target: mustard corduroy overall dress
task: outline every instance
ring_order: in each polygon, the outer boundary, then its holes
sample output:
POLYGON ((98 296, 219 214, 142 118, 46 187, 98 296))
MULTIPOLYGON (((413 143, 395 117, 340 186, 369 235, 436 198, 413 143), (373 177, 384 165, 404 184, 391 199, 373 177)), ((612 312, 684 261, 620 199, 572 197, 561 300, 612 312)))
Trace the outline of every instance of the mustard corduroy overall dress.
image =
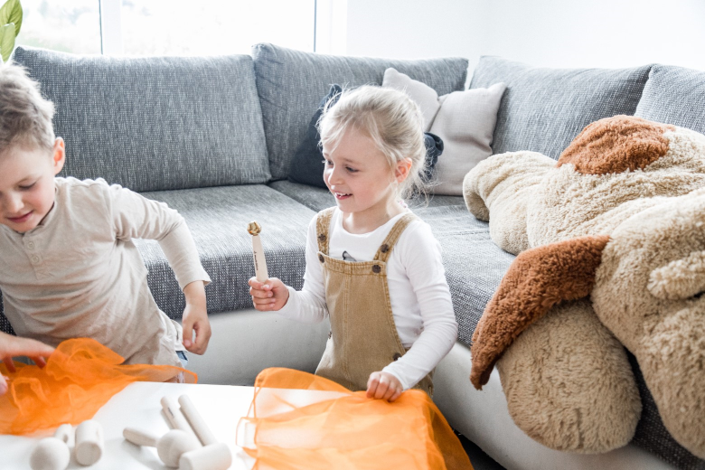
MULTIPOLYGON (((316 374, 334 381, 353 391, 366 390, 369 376, 372 372, 380 371, 391 362, 400 358, 406 351, 398 335, 392 312, 387 279, 387 261, 397 240, 407 226, 416 216, 411 213, 402 216, 393 227, 371 261, 354 262, 331 258, 329 254, 329 230, 334 207, 318 213, 317 220, 318 260, 322 268, 326 301, 330 319, 331 329, 323 356, 316 370, 316 374)), ((414 387, 425 391, 432 397, 433 388, 431 372, 414 387)))

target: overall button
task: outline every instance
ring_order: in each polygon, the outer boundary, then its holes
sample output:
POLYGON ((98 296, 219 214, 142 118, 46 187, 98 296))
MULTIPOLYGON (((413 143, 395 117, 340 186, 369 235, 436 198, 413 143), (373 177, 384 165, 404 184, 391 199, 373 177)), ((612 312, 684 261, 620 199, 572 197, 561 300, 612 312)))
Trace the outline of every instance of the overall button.
POLYGON ((393 356, 393 360, 396 361, 402 357, 403 356, 399 353, 395 353, 393 356))
POLYGON ((324 258, 322 254, 319 254, 318 257, 320 262, 323 263, 324 263, 324 258))
POLYGON ((373 265, 372 267, 372 271, 375 273, 380 273, 381 271, 381 267, 378 265, 373 265))
POLYGON ((387 253, 385 252, 389 251, 389 246, 387 244, 383 244, 380 248, 380 251, 383 253, 387 253))
POLYGON ((320 234, 318 237, 319 240, 321 241, 325 241, 326 239, 326 235, 324 234, 320 234))
POLYGON ((329 331, 329 333, 328 338, 331 339, 332 337, 332 331, 329 331))

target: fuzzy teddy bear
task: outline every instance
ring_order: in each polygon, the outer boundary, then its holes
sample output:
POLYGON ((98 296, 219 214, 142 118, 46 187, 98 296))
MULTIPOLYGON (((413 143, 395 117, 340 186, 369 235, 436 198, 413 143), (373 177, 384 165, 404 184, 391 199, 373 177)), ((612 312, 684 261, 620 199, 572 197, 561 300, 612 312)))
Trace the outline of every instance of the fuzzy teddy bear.
POLYGON ((624 347, 635 356, 667 430, 682 445, 699 458, 705 458, 705 294, 705 173, 705 136, 689 130, 623 115, 591 123, 567 148, 557 162, 534 152, 518 152, 492 156, 470 171, 463 182, 466 204, 475 217, 489 221, 491 237, 501 248, 518 255, 485 310, 473 336, 471 382, 478 388, 485 384, 496 363, 511 414, 516 424, 534 439, 551 448, 582 453, 601 453, 626 445, 632 438, 641 414, 641 400, 624 347))

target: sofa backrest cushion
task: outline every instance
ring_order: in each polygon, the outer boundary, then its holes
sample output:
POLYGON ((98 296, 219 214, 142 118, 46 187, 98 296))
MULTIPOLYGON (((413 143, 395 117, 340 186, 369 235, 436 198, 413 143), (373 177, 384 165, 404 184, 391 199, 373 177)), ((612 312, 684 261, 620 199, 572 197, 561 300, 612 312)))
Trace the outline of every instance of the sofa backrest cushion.
POLYGON ((270 170, 274 179, 287 178, 289 166, 299 144, 305 139, 309 121, 315 112, 322 97, 326 95, 332 85, 337 83, 348 88, 368 84, 382 85, 385 70, 391 67, 434 88, 440 95, 463 89, 467 74, 468 60, 461 58, 451 58, 420 60, 395 60, 333 56, 298 51, 263 43, 255 45, 252 52, 254 58, 257 87, 261 104, 270 162, 270 170))
POLYGON ((248 54, 214 57, 169 57, 125 58, 74 55, 19 46, 14 53, 14 62, 27 68, 31 76, 40 82, 42 93, 57 106, 54 121, 55 133, 66 141, 67 159, 63 174, 83 179, 102 177, 110 183, 117 183, 136 191, 175 189, 266 182, 270 177, 261 111, 257 95, 252 58, 248 54))
POLYGON ((495 154, 524 150, 538 152, 556 159, 575 137, 590 123, 603 118, 621 114, 633 115, 648 77, 651 66, 625 69, 559 69, 534 67, 493 56, 482 56, 475 71, 469 88, 484 88, 503 81, 507 86, 499 108, 492 147, 495 154))
POLYGON ((705 72, 692 69, 673 66, 654 65, 651 70, 640 101, 636 110, 636 116, 655 121, 687 128, 705 134, 705 72))

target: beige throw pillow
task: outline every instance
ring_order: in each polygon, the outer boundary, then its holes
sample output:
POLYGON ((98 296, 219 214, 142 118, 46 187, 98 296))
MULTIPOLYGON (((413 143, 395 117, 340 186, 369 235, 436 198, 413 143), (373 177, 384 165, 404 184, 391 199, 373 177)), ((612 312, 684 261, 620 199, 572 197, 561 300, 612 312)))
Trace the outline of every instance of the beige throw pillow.
POLYGON ((392 68, 385 70, 383 86, 405 91, 421 108, 425 122, 425 131, 438 135, 444 141, 444 150, 435 167, 435 178, 436 184, 433 188, 433 194, 462 196, 462 185, 464 176, 478 163, 492 154, 491 146, 499 105, 506 86, 503 82, 484 88, 458 91, 439 97, 436 91, 422 82, 416 81, 392 68))

